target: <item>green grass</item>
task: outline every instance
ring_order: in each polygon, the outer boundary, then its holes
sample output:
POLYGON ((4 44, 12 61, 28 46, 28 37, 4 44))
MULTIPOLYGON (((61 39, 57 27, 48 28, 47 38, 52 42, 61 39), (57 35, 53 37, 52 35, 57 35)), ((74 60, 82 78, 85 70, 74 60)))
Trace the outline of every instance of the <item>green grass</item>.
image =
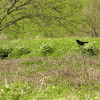
POLYGON ((3 100, 7 98, 11 100, 27 100, 25 99, 30 100, 87 100, 85 99, 92 100, 99 100, 100 96, 100 94, 99 90, 96 91, 87 87, 87 86, 84 88, 80 89, 76 89, 71 86, 66 85, 58 86, 49 86, 45 89, 42 91, 37 91, 37 94, 35 90, 34 92, 34 87, 32 85, 32 84, 21 83, 19 84, 15 84, 17 85, 10 84, 11 87, 9 88, 4 88, 6 92, 3 96, 6 97, 1 100, 3 100), (33 92, 32 90, 33 89, 33 92))
MULTIPOLYGON (((58 57, 58 56, 62 56, 62 55, 68 54, 68 53, 76 52, 77 53, 77 50, 79 49, 78 44, 76 43, 76 40, 77 38, 59 38, 58 40, 57 38, 51 39, 51 38, 47 38, 47 39, 46 38, 43 38, 43 39, 27 39, 27 40, 26 39, 22 39, 23 40, 19 39, 19 40, 12 40, 11 42, 10 40, 5 40, 0 43, 2 45, 0 46, 1 48, 13 48, 13 51, 12 54, 9 55, 9 57, 12 57, 13 54, 13 57, 16 57, 16 55, 18 55, 17 53, 19 53, 20 52, 21 55, 19 55, 19 57, 38 57, 38 56, 43 56, 43 54, 40 52, 43 51, 42 49, 43 49, 43 48, 46 44, 47 46, 52 46, 53 49, 53 52, 52 53, 48 54, 49 56, 57 56, 58 57), (23 54, 20 51, 21 51, 20 49, 24 48, 24 51, 23 52, 25 52, 25 54, 24 53, 23 54), (28 55, 24 55, 27 54, 26 52, 29 52, 28 55), (25 50, 27 50, 25 51, 25 50), (14 55, 15 55, 15 56, 14 55)), ((98 38, 98 39, 94 38, 91 39, 91 38, 84 38, 84 39, 80 39, 84 41, 89 41, 89 43, 85 45, 85 48, 86 46, 94 45, 95 44, 96 47, 99 47, 100 44, 100 42, 99 43, 100 39, 98 38)), ((18 56, 17 57, 18 57, 18 56)))
POLYGON ((100 98, 100 90, 99 92, 100 84, 100 54, 92 56, 90 55, 85 55, 85 65, 86 65, 89 76, 89 82, 87 81, 87 77, 85 73, 83 60, 82 58, 82 54, 80 54, 79 47, 75 40, 78 39, 85 41, 86 41, 90 42, 83 47, 86 47, 92 45, 94 45, 100 49, 99 44, 100 46, 100 39, 98 38, 57 38, 52 39, 50 38, 44 38, 42 39, 33 39, 35 40, 30 39, 24 40, 26 39, 20 40, 5 40, 1 41, 1 48, 13 48, 13 53, 15 53, 15 56, 11 57, 10 56, 6 59, 0 59, 0 100, 99 100, 100 98), (48 55, 44 55, 41 53, 45 44, 47 44, 47 46, 53 47, 53 51, 52 53, 48 53, 48 55), (19 49, 17 48, 26 48, 32 51, 28 54, 21 53, 21 55, 18 55, 19 49))

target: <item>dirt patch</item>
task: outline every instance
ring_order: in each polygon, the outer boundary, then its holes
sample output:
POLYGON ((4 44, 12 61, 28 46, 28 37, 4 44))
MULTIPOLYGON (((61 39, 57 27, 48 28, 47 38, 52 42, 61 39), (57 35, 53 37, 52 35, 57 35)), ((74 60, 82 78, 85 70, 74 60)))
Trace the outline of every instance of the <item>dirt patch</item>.
POLYGON ((100 81, 100 70, 96 69, 92 67, 88 67, 90 68, 87 68, 88 73, 91 79, 98 81, 100 81))
MULTIPOLYGON (((55 59, 52 59, 48 57, 47 58, 43 57, 39 57, 19 59, 10 59, 0 60, 0 73, 1 73, 0 77, 0 81, 4 80, 5 77, 9 82, 14 81, 24 81, 31 82, 29 81, 36 83, 40 83, 41 85, 41 81, 44 79, 45 81, 54 79, 58 79, 58 81, 62 81, 61 77, 63 78, 63 82, 65 82, 69 79, 71 79, 74 83, 78 83, 81 82, 81 83, 85 81, 82 75, 84 71, 85 74, 83 63, 82 65, 81 55, 80 57, 71 55, 69 56, 63 56, 59 58, 55 59), (26 62, 34 61, 38 61, 41 60, 43 64, 42 64, 42 68, 41 66, 41 64, 40 64, 36 66, 34 64, 29 66, 25 68, 26 67, 21 67, 20 64, 26 62), (43 68, 47 70, 40 71, 39 69, 41 68, 42 69, 43 68), (38 72, 34 73, 34 71, 32 70, 36 70, 38 72), (33 71, 33 72, 29 72, 29 71, 33 71)), ((95 66, 98 66, 100 64, 99 61, 91 58, 89 60, 87 57, 86 63, 87 71, 89 75, 90 80, 93 80, 100 81, 100 70, 95 66)))

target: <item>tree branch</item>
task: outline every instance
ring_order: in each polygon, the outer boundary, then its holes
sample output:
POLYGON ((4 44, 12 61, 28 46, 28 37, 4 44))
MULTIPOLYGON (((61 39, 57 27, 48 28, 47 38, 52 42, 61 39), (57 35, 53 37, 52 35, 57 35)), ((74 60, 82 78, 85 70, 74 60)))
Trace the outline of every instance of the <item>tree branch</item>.
POLYGON ((12 24, 16 23, 16 22, 25 18, 29 18, 28 14, 27 16, 23 16, 14 20, 15 21, 10 21, 7 23, 6 24, 3 28, 2 26, 0 30, 1 31, 12 24))
POLYGON ((11 6, 7 9, 7 14, 10 14, 10 11, 18 1, 19 0, 15 0, 11 6))
POLYGON ((27 1, 23 3, 25 4, 22 4, 16 7, 12 10, 7 13, 9 14, 17 10, 26 9, 24 8, 20 8, 30 3, 32 1, 30 0, 27 1))

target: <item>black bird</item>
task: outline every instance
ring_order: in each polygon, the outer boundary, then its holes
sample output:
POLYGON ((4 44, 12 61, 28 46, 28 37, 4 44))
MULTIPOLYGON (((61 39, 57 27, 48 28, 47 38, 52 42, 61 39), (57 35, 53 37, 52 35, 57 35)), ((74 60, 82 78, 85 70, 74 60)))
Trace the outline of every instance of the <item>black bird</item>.
POLYGON ((83 42, 79 40, 76 40, 79 45, 84 45, 84 43, 89 43, 87 42, 83 42))

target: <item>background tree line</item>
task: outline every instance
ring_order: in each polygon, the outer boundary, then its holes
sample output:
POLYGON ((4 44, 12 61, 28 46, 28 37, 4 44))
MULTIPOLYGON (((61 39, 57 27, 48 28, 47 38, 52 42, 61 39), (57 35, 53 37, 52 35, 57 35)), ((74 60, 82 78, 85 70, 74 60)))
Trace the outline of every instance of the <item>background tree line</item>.
POLYGON ((60 34, 64 35, 65 36, 85 33, 90 36, 94 37, 98 37, 99 36, 100 28, 99 30, 100 22, 100 15, 99 11, 100 7, 100 1, 98 0, 88 0, 88 2, 83 0, 58 0, 23 0, 1 0, 0 3, 0 33, 7 33, 14 34, 14 32, 17 34, 25 33, 30 32, 30 35, 33 31, 35 35, 36 34, 39 32, 43 33, 44 36, 49 37, 55 37, 60 34), (38 32, 36 31, 33 30, 38 30, 38 32))

